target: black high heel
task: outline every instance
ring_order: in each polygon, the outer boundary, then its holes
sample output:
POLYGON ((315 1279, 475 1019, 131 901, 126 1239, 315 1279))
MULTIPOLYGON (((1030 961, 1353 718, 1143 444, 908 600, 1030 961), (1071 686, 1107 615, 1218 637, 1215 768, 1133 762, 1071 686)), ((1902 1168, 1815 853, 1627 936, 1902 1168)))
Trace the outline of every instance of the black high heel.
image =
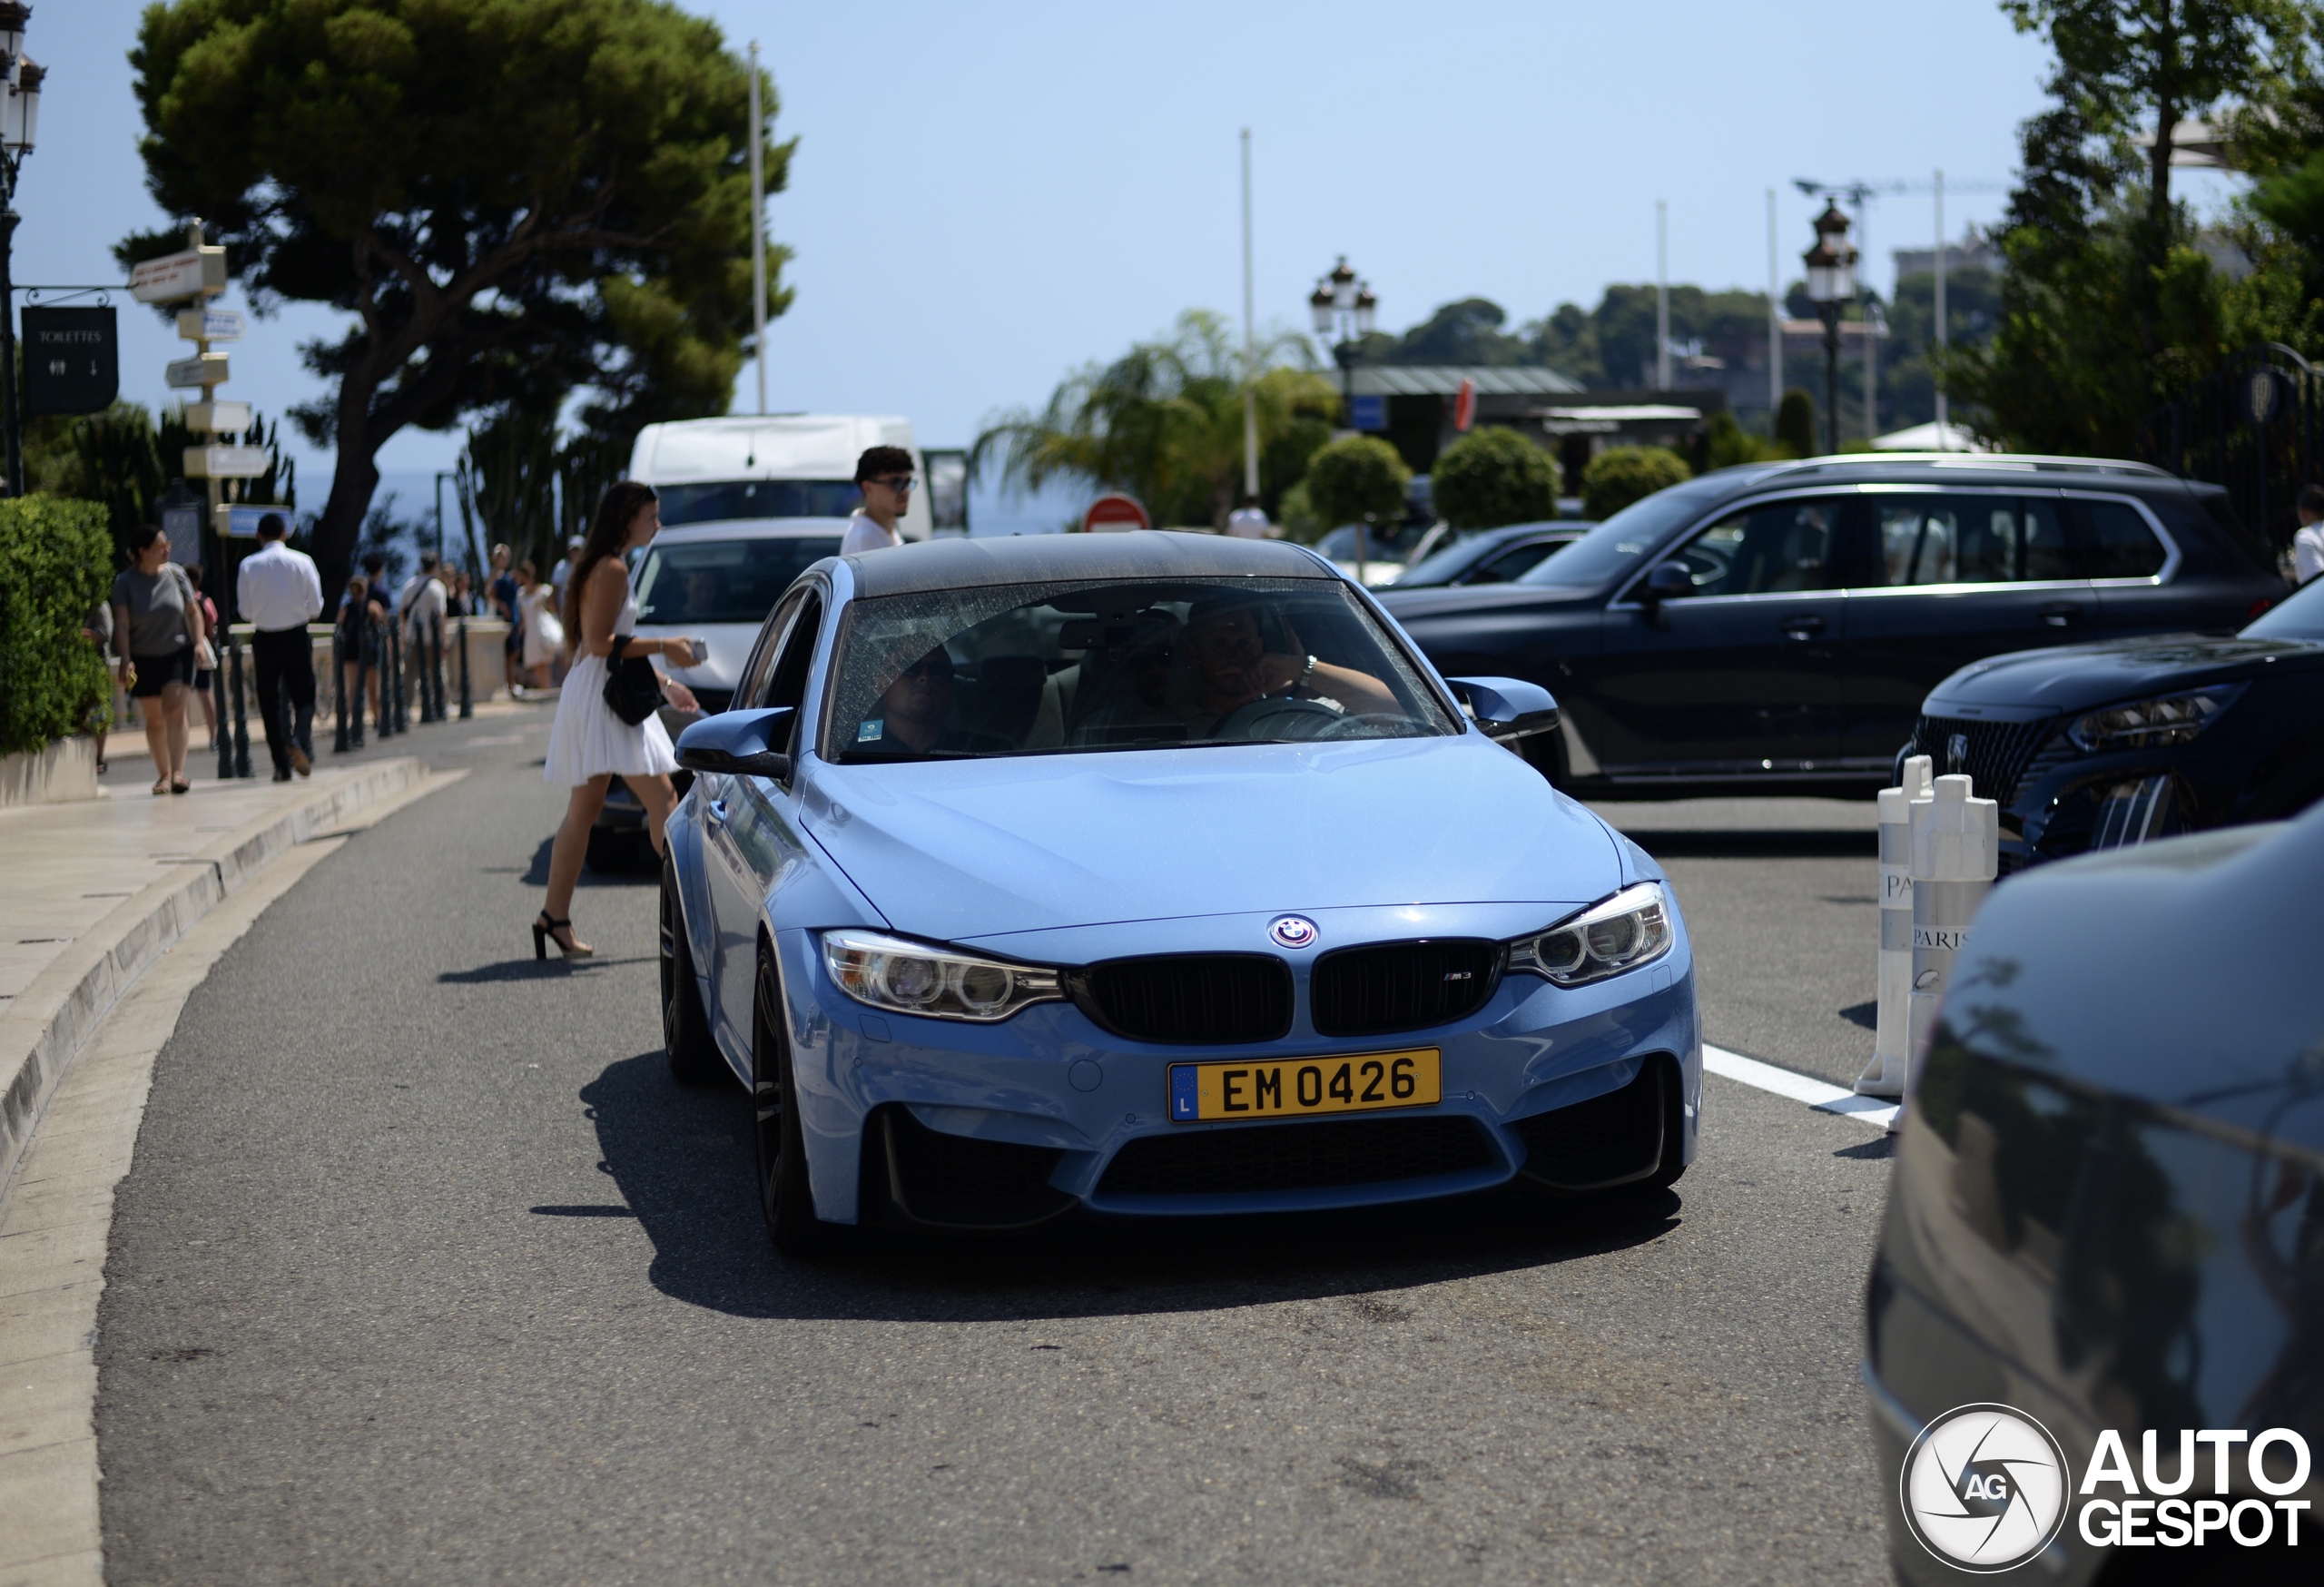
POLYGON ((564 958, 586 958, 594 955, 594 949, 582 947, 573 939, 570 920, 552 917, 544 908, 531 926, 537 961, 545 961, 547 942, 556 941, 564 958), (559 932, 566 933, 562 939, 555 934, 559 932))

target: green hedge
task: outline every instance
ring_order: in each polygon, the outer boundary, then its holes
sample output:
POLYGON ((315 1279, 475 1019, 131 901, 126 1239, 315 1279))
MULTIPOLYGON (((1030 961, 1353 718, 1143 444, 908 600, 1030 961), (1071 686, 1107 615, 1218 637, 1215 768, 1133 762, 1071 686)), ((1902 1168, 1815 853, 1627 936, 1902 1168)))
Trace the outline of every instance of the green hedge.
POLYGON ((103 508, 93 502, 32 497, 0 499, 0 754, 33 750, 82 730, 93 711, 109 707, 111 691, 103 658, 81 633, 89 610, 107 596, 113 572, 113 546, 103 508))
POLYGON ((1457 530, 1482 529, 1556 518, 1561 473, 1557 460, 1513 429, 1488 425, 1457 439, 1438 456, 1432 474, 1433 501, 1438 512, 1457 530))
POLYGON ((1678 454, 1661 446, 1615 446, 1600 452, 1587 466, 1582 479, 1585 518, 1601 521, 1635 501, 1692 477, 1692 471, 1678 454))

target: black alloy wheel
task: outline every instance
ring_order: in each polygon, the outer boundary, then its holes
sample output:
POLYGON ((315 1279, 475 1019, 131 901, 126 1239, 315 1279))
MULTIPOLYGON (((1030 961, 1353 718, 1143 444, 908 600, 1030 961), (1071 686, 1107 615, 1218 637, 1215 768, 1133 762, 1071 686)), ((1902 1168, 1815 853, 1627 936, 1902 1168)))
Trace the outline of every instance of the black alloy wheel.
POLYGON ((670 1074, 680 1084, 705 1085, 726 1076, 728 1071, 712 1037, 702 1000, 684 917, 675 862, 665 858, 662 867, 659 906, 659 968, 662 1020, 670 1074))
POLYGON ((816 1218, 810 1187, 781 990, 770 949, 763 943, 759 951, 752 1020, 753 1143, 760 1205, 771 1241, 783 1256, 796 1258, 832 1254, 847 1232, 816 1218))

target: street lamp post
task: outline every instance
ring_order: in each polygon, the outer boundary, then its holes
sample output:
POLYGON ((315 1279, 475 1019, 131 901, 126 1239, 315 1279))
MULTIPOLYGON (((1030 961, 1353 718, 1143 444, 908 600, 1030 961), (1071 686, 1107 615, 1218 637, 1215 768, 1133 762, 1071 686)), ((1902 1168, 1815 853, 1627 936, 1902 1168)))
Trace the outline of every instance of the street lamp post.
POLYGON ((5 108, 0 108, 0 430, 5 430, 5 486, 9 495, 24 494, 22 402, 17 374, 10 261, 14 232, 20 220, 13 202, 22 161, 34 150, 40 94, 45 71, 23 54, 24 36, 32 8, 17 0, 0 0, 0 70, 5 72, 5 108))
POLYGON ((1804 254, 1807 295, 1817 308, 1824 324, 1827 361, 1827 442, 1828 453, 1838 453, 1837 375, 1842 307, 1856 294, 1856 268, 1858 252, 1846 237, 1850 223, 1835 201, 1827 201, 1827 209, 1814 221, 1817 242, 1804 254))
MULTIPOLYGON (((1343 254, 1327 276, 1320 278, 1309 301, 1315 335, 1330 342, 1343 377, 1344 414, 1348 428, 1354 429, 1352 373, 1360 339, 1369 335, 1375 327, 1377 301, 1367 283, 1359 280, 1343 254)), ((1366 525, 1356 523, 1356 578, 1361 585, 1368 555, 1366 525)))

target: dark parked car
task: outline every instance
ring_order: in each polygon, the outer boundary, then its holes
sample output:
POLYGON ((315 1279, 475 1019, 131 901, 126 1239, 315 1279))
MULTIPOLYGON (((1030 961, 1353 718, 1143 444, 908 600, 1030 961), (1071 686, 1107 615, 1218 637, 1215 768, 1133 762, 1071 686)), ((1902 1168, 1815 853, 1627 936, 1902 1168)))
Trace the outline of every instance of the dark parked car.
POLYGON ((2230 637, 2178 635, 2006 655, 1970 665, 1944 681, 1925 702, 1909 752, 1931 755, 1938 771, 1968 773, 1981 795, 2001 802, 2003 873, 2032 863, 2201 829, 2290 816, 2324 796, 2324 579, 2311 583, 2230 637))
POLYGON ((1965 1579, 1941 1554, 2018 1526, 1977 1568, 1998 1569, 2022 1546, 2041 1559, 2014 1580, 2060 1584, 2315 1582, 2324 1465, 2296 1447, 2324 1453, 2324 977, 2315 974, 2316 896, 2324 881, 2324 808, 2294 821, 2204 833, 2043 867, 1995 892, 1977 916, 1948 990, 1923 1074, 1904 1114, 1880 1241, 1867 1292, 1866 1381, 1881 1480, 1898 1580, 1935 1585, 1965 1579), (2002 1459, 1921 1461, 1957 1409, 1992 1424, 2001 1406, 2040 1424, 2056 1447, 2009 1470, 2002 1459), (2085 1476, 2110 1431, 2135 1485, 2085 1476), (2125 1525, 2132 1542, 2166 1547, 2104 1546, 2125 1525))
POLYGON ((1457 535, 1435 547, 1422 546, 1413 564, 1394 581, 1397 588, 1434 587, 1513 583, 1553 553, 1582 537, 1594 524, 1566 520, 1515 525, 1457 535))
POLYGON ((1657 493, 1623 510, 1510 586, 1380 591, 1381 599, 1443 673, 1517 676, 1547 686, 1563 707, 1561 732, 1531 740, 1534 763, 1571 792, 1652 796, 1715 792, 1860 793, 1885 784, 1931 687, 1969 662, 2033 646, 2186 630, 2234 631, 2285 592, 2262 551, 2236 527, 2219 491, 2133 463, 1992 456, 1834 458, 1725 469, 1657 493))

